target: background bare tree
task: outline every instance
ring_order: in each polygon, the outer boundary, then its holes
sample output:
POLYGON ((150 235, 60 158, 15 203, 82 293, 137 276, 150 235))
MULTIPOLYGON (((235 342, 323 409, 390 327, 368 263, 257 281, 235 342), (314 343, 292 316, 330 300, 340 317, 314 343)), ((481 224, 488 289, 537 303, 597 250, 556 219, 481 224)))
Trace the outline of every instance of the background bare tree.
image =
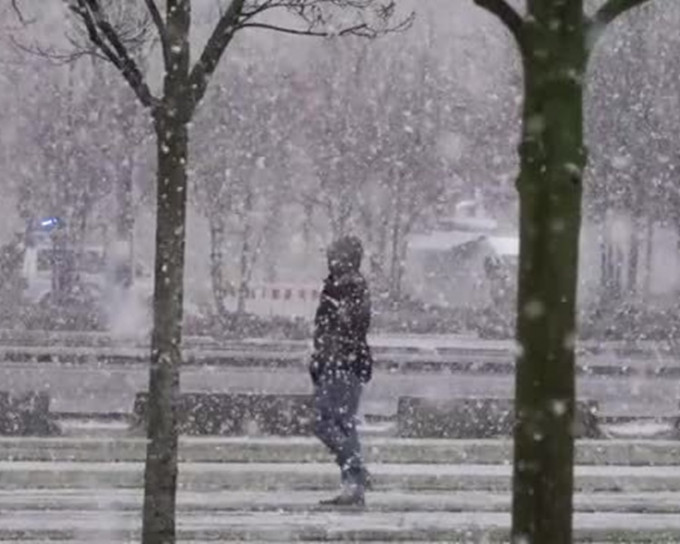
POLYGON ((20 130, 22 139, 28 147, 34 142, 42 150, 33 160, 24 162, 19 171, 18 187, 19 191, 19 213, 28 226, 35 228, 40 220, 52 216, 59 218, 63 226, 59 238, 66 247, 73 248, 68 253, 72 258, 54 263, 53 299, 58 305, 73 297, 79 258, 89 233, 106 227, 99 221, 92 223, 94 207, 110 194, 112 185, 110 174, 106 167, 109 163, 106 156, 110 141, 108 132, 101 120, 111 113, 106 108, 97 106, 100 102, 108 104, 105 88, 96 86, 90 70, 78 71, 72 66, 63 82, 44 77, 43 83, 50 92, 27 97, 25 105, 29 110, 26 123, 20 130))
POLYGON ((215 87, 212 93, 210 110, 198 115, 194 126, 193 155, 195 159, 195 191, 199 205, 208 219, 210 234, 210 261, 211 279, 216 310, 222 321, 226 323, 229 312, 225 306, 225 299, 229 294, 237 299, 236 315, 243 316, 254 270, 260 254, 271 250, 266 243, 279 225, 281 209, 292 200, 290 192, 293 188, 287 171, 288 141, 294 134, 296 112, 291 110, 294 100, 285 75, 272 68, 265 70, 251 63, 233 66, 230 79, 215 87), (236 247, 233 257, 237 260, 238 276, 230 279, 224 275, 229 266, 224 253, 230 243, 236 247))
POLYGON ((153 305, 153 325, 149 390, 148 433, 143 524, 143 543, 148 544, 175 542, 175 505, 177 474, 177 408, 179 400, 179 374, 183 302, 189 133, 188 126, 224 53, 238 32, 248 29, 263 29, 310 36, 351 35, 374 37, 383 32, 408 26, 409 18, 389 27, 395 3, 376 0, 232 0, 224 5, 218 4, 213 31, 194 65, 190 61, 192 0, 167 0, 164 15, 154 0, 117 2, 105 0, 69 0, 66 5, 72 14, 77 34, 68 36, 73 45, 83 44, 81 36, 86 36, 88 45, 74 54, 93 54, 103 57, 116 67, 151 115, 157 142, 156 251, 153 305), (160 44, 164 76, 161 94, 157 96, 152 89, 136 55, 154 30, 160 44))
POLYGON ((328 219, 333 236, 337 237, 356 229, 359 203, 357 196, 373 170, 373 165, 378 158, 379 138, 375 114, 376 104, 369 90, 370 84, 376 81, 368 75, 376 64, 371 62, 373 49, 360 42, 355 42, 346 48, 335 42, 328 42, 319 54, 313 59, 311 72, 300 85, 305 87, 305 94, 308 98, 304 111, 303 129, 305 137, 305 150, 311 159, 315 179, 299 194, 303 201, 319 209, 328 219))
POLYGON ((405 50, 396 59, 389 47, 366 47, 359 43, 355 47, 330 49, 319 53, 304 84, 310 99, 304 108, 303 132, 306 136, 304 147, 313 164, 314 178, 303 190, 300 198, 328 218, 331 233, 336 236, 352 230, 365 236, 369 250, 374 286, 396 302, 400 297, 407 236, 419 221, 434 213, 437 203, 449 188, 450 176, 440 144, 444 133, 452 128, 453 111, 444 106, 450 100, 445 74, 431 57, 426 42, 405 50))

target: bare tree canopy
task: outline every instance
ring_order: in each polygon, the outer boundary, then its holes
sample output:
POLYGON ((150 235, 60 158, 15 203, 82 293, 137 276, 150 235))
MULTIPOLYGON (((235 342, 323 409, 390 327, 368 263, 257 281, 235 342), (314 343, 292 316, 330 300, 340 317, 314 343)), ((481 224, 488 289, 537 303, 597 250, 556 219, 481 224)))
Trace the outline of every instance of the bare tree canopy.
MULTIPOLYGON (((209 81, 225 50, 239 31, 247 29, 270 30, 302 36, 326 37, 351 35, 372 38, 388 33, 407 29, 413 21, 414 13, 400 18, 395 17, 396 3, 392 0, 233 0, 220 10, 220 16, 206 44, 190 72, 189 80, 191 107, 186 114, 191 114, 204 95, 209 81)), ((144 43, 154 39, 160 44, 165 64, 169 61, 169 41, 167 24, 154 0, 121 2, 106 0, 69 0, 68 7, 86 33, 87 41, 71 34, 68 38, 76 50, 60 57, 67 58, 89 54, 101 56, 118 68, 144 105, 153 109, 159 105, 159 99, 154 96, 135 58, 134 52, 144 43)))

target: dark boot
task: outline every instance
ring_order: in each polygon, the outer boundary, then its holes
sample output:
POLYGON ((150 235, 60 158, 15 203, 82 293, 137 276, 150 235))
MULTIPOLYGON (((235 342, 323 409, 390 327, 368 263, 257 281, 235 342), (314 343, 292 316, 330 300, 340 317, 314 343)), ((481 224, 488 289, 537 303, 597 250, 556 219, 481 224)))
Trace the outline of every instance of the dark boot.
POLYGON ((363 508, 365 504, 364 490, 362 486, 350 485, 352 486, 345 486, 342 492, 337 496, 331 499, 319 501, 321 506, 334 507, 354 507, 363 508))
POLYGON ((365 506, 365 491, 370 484, 371 486, 369 473, 363 466, 359 465, 342 471, 341 476, 343 490, 341 494, 329 500, 321 501, 321 506, 356 507, 361 507, 365 506))

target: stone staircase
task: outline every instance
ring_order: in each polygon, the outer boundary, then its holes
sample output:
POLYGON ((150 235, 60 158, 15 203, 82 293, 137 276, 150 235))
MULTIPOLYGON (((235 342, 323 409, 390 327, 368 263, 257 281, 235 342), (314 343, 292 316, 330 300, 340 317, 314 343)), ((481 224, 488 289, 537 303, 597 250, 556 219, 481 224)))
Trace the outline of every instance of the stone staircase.
MULTIPOLYGON (((336 492, 339 475, 324 450, 311 438, 186 438, 181 441, 180 491, 178 497, 178 529, 180 542, 429 542, 474 543, 507 542, 510 500, 511 444, 508 440, 444 440, 402 439, 372 436, 364 439, 364 448, 375 482, 375 491, 368 494, 366 510, 332 510, 318 506, 318 501, 336 492)), ((94 436, 74 436, 55 438, 0 438, 0 542, 122 543, 139 541, 145 443, 141 438, 94 436)), ((680 543, 680 450, 676 442, 657 440, 582 440, 577 445, 575 533, 577 542, 625 542, 680 543)))

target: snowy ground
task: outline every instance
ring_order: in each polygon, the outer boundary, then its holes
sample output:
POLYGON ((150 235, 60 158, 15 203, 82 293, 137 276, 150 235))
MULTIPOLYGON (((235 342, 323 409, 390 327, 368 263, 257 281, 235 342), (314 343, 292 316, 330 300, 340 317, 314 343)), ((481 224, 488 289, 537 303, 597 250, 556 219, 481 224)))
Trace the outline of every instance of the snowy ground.
MULTIPOLYGON (((315 440, 300 438, 186 438, 181 441, 180 490, 178 498, 179 531, 182 542, 292 542, 299 541, 392 542, 396 541, 481 543, 505 541, 509 525, 510 443, 506 440, 471 440, 467 441, 366 439, 364 444, 376 485, 364 511, 332 511, 318 506, 318 501, 336 491, 338 472, 315 440)), ((72 437, 49 439, 0 439, 0 542, 138 542, 144 440, 95 437, 72 437)), ((600 542, 680 542, 680 450, 674 442, 645 440, 579 441, 576 472, 575 521, 577 541, 600 542)))

